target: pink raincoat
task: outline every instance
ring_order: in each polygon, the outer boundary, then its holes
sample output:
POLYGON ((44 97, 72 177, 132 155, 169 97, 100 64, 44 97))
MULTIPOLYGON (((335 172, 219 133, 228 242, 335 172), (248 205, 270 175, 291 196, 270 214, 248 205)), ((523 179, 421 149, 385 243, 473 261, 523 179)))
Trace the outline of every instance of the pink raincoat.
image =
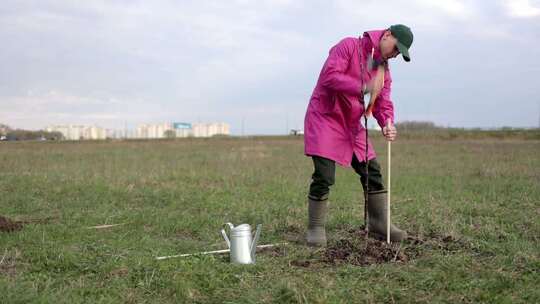
MULTIPOLYGON (((365 130, 360 121, 364 112, 363 96, 361 92, 363 85, 375 76, 376 71, 367 71, 367 59, 374 50, 374 58, 380 58, 379 41, 385 31, 383 30, 365 32, 362 38, 345 38, 332 48, 319 76, 318 81, 311 97, 307 110, 304 123, 304 132, 305 154, 309 156, 319 156, 333 160, 342 166, 349 167, 354 152, 358 160, 362 161, 366 159, 365 153, 366 145, 365 130)), ((387 120, 394 122, 393 104, 390 99, 391 83, 390 69, 386 68, 384 80, 384 86, 375 103, 373 111, 373 116, 381 127, 385 127, 387 120)), ((376 156, 371 143, 368 143, 368 159, 372 159, 376 156)))

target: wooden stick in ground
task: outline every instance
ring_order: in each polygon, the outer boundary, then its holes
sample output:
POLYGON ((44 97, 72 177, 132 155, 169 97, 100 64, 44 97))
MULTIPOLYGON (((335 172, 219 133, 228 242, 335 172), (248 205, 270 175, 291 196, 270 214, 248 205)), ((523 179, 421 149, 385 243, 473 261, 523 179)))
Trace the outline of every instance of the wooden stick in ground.
POLYGON ((364 219, 365 227, 366 235, 365 233, 366 238, 368 238, 369 232, 369 219, 368 204, 369 182, 369 178, 366 178, 369 176, 369 172, 368 145, 369 134, 367 125, 368 119, 367 115, 365 114, 364 113, 365 124, 364 122, 365 128, 366 145, 365 154, 365 164, 366 176, 365 180, 364 203, 364 219))
POLYGON ((391 141, 387 141, 387 159, 388 177, 387 175, 388 180, 387 191, 388 191, 387 196, 387 243, 390 244, 390 227, 391 223, 390 210, 391 188, 391 141))
POLYGON ((104 229, 113 227, 127 224, 125 223, 121 223, 117 224, 114 224, 102 225, 86 227, 88 229, 104 229))

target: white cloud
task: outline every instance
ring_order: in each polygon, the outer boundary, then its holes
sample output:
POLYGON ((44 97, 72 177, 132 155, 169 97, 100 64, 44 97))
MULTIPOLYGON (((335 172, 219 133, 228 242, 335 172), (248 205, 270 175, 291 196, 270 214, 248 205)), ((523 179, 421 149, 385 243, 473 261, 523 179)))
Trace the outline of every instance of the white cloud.
MULTIPOLYGON (((427 79, 434 91, 425 92, 427 98, 442 100, 436 91, 447 87, 449 83, 463 83, 467 64, 487 70, 491 67, 501 68, 501 63, 493 61, 493 45, 500 45, 506 50, 521 43, 517 39, 529 40, 538 31, 532 19, 514 20, 501 11, 502 6, 485 1, 442 0, 438 1, 414 0, 376 1, 372 0, 300 1, 285 0, 181 1, 164 0, 148 1, 96 1, 43 0, 30 5, 23 2, 3 6, 0 12, 0 66, 0 122, 15 121, 20 126, 42 122, 38 127, 51 123, 71 122, 78 123, 77 119, 111 124, 115 121, 156 122, 174 119, 190 121, 232 117, 238 121, 244 116, 261 132, 274 128, 272 120, 302 121, 305 109, 322 64, 331 45, 345 36, 357 35, 365 30, 381 28, 397 23, 409 24, 415 33, 414 64, 407 65, 396 62, 393 70, 398 87, 407 79, 416 79, 435 70, 455 71, 452 77, 440 72, 446 79, 427 79), (521 31, 525 22, 533 25, 521 31)), ((504 6, 512 17, 539 16, 537 1, 505 1, 504 6)), ((528 67, 537 66, 538 58, 527 54, 537 46, 533 42, 528 48, 515 48, 519 54, 508 59, 510 63, 518 56, 530 58, 528 67)), ((482 75, 494 81, 506 72, 482 75)), ((416 94, 412 86, 402 90, 416 94)), ((402 98, 398 89, 395 96, 402 98)), ((524 89, 534 86, 523 84, 524 89)))
POLYGON ((469 1, 447 0, 431 1, 433 0, 420 0, 406 1, 402 0, 394 1, 372 1, 359 3, 357 0, 337 0, 337 6, 339 10, 339 14, 343 14, 345 22, 354 22, 373 28, 383 28, 392 24, 401 23, 408 25, 414 30, 419 29, 423 31, 436 32, 445 31, 450 21, 455 20, 459 20, 464 21, 473 19, 478 13, 474 2, 469 1))
MULTIPOLYGON (((104 101, 86 96, 79 96, 53 89, 46 92, 38 94, 31 90, 27 92, 26 96, 8 96, 2 98, 2 103, 9 105, 8 108, 17 108, 23 110, 25 109, 31 111, 39 111, 46 110, 46 107, 51 106, 64 106, 71 107, 83 105, 92 106, 102 105, 104 101)), ((117 99, 111 99, 107 102, 113 102, 117 99)))
POLYGON ((512 17, 523 18, 527 18, 536 17, 540 16, 540 8, 534 5, 528 0, 503 0, 503 5, 506 9, 508 11, 508 15, 512 17))
POLYGON ((461 18, 473 16, 474 12, 470 2, 454 0, 439 0, 435 1, 431 0, 416 0, 419 6, 423 6, 423 7, 431 9, 435 9, 449 16, 461 18))
POLYGON ((124 123, 129 123, 131 127, 139 123, 168 121, 172 119, 170 111, 151 101, 143 100, 120 101, 115 98, 97 99, 84 96, 77 96, 55 92, 38 95, 4 97, 0 99, 1 103, 5 105, 0 112, 0 121, 15 128, 41 129, 52 124, 74 124, 97 125, 109 128, 123 127, 124 123))

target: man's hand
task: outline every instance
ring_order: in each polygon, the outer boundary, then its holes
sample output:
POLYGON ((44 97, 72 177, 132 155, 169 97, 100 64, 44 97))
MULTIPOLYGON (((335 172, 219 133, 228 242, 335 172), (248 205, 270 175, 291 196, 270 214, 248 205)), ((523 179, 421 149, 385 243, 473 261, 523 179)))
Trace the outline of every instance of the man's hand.
POLYGON ((385 127, 384 126, 382 132, 385 137, 386 137, 387 141, 394 141, 397 135, 397 131, 393 123, 389 120, 388 119, 387 124, 385 127))

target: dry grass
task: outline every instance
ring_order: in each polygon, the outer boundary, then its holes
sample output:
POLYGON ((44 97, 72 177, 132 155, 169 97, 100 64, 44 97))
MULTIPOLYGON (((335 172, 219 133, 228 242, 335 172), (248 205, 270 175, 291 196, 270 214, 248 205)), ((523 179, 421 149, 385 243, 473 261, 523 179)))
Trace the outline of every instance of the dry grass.
MULTIPOLYGON (((301 245, 306 219, 305 201, 312 168, 311 160, 303 156, 302 138, 271 138, 143 141, 34 143, 0 143, 0 201, 2 215, 18 219, 34 219, 54 217, 54 221, 28 222, 20 232, 0 234, 0 292, 8 302, 127 302, 246 303, 265 302, 296 303, 385 302, 538 302, 540 236, 540 141, 513 137, 478 139, 451 136, 444 138, 402 136, 393 146, 392 189, 394 221, 423 240, 441 236, 464 243, 450 242, 451 250, 437 247, 442 241, 417 244, 421 254, 403 263, 386 263, 364 267, 343 263, 336 266, 318 263, 323 256, 301 245), (263 224, 262 243, 290 241, 290 245, 275 251, 261 252, 256 265, 244 267, 229 264, 226 256, 207 256, 156 262, 153 257, 225 248, 218 230, 224 222, 263 224), (127 223, 108 229, 85 229, 92 225, 127 223), (301 267, 302 261, 310 261, 318 267, 301 267)), ((358 178, 350 169, 338 168, 335 185, 332 190, 328 225, 330 242, 336 243, 351 236, 346 232, 363 224, 362 193, 358 178)), ((386 164, 384 142, 378 136, 374 141, 382 165, 386 164)))

